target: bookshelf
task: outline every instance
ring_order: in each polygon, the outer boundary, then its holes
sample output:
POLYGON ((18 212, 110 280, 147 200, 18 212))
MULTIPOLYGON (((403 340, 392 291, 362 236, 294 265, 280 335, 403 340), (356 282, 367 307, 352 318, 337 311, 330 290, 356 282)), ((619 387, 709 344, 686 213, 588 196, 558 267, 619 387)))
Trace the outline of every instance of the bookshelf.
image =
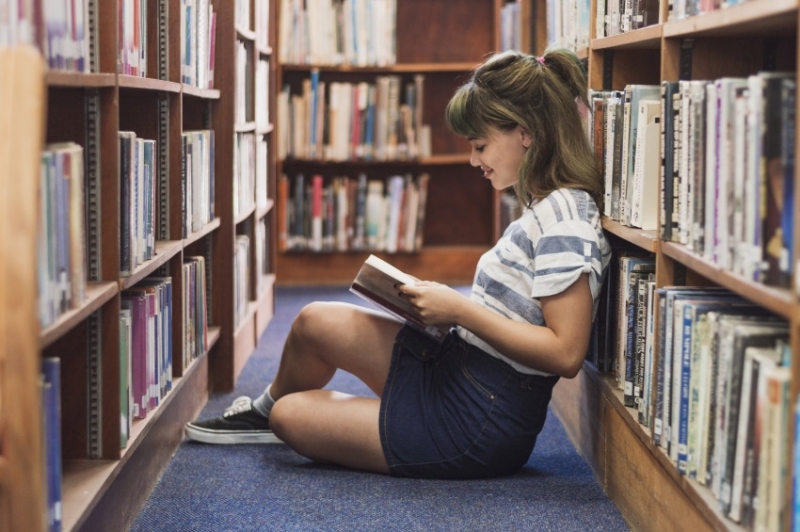
POLYGON ((276 263, 275 242, 275 154, 272 123, 256 124, 256 107, 265 106, 267 119, 274 116, 275 58, 273 52, 275 29, 275 2, 246 1, 247 8, 239 16, 230 2, 214 0, 213 5, 219 12, 217 24, 217 59, 214 78, 219 82, 220 98, 212 116, 212 125, 216 135, 216 171, 230 180, 231 185, 215 191, 216 206, 221 225, 212 243, 212 248, 227 251, 213 256, 213 268, 221 274, 215 279, 220 285, 221 294, 232 295, 235 291, 234 263, 231 259, 238 235, 246 235, 250 240, 248 294, 245 317, 237 326, 234 321, 235 309, 234 298, 226 297, 214 306, 213 320, 221 325, 220 357, 211 352, 210 362, 211 388, 217 391, 232 390, 237 378, 274 313, 274 294, 276 263), (258 165, 251 167, 252 176, 243 171, 239 174, 248 179, 264 178, 266 185, 259 199, 254 189, 248 205, 234 209, 235 173, 238 138, 246 135, 252 152, 260 142, 266 145, 266 168, 258 165), (265 224, 267 229, 264 242, 265 258, 258 264, 255 250, 256 224, 265 224), (258 94, 253 70, 259 61, 268 67, 268 85, 258 94), (246 76, 238 76, 237 61, 241 61, 240 46, 246 49, 246 76), (258 276, 262 277, 262 291, 257 292, 258 276), (259 13, 265 6, 270 11, 265 15, 259 13), (245 117, 238 116, 246 106, 245 117))
MULTIPOLYGON (((709 488, 683 475, 662 448, 654 442, 653 426, 639 424, 636 410, 624 406, 622 391, 618 389, 613 375, 601 372, 588 361, 576 379, 560 381, 554 391, 552 405, 575 445, 594 470, 606 493, 617 505, 632 529, 663 530, 746 530, 719 509, 720 505, 709 488)), ((798 4, 794 1, 746 2, 681 20, 664 22, 608 37, 596 38, 594 18, 598 8, 597 0, 591 1, 590 46, 578 52, 588 60, 589 88, 621 90, 628 84, 659 84, 664 80, 712 80, 728 76, 744 77, 766 70, 797 72, 798 42, 798 4)), ((800 350, 800 306, 798 302, 796 272, 789 289, 758 283, 712 261, 687 246, 662 239, 660 231, 645 231, 605 218, 602 225, 614 243, 650 252, 656 257, 655 286, 687 285, 724 287, 787 321, 792 357, 788 425, 788 476, 783 492, 788 517, 785 529, 790 529, 793 512, 791 483, 794 469, 794 406, 798 391, 797 361, 800 350)), ((668 20, 667 2, 660 2, 660 20, 668 20)), ((795 199, 798 195, 798 170, 794 169, 795 199)), ((794 211, 795 243, 799 218, 794 211)), ((549 8, 541 2, 534 2, 539 10, 549 8)), ((798 258, 795 244, 795 256, 788 259, 796 264, 798 258)))
MULTIPOLYGON (((196 417, 211 391, 229 390, 274 313, 275 258, 274 243, 274 151, 269 149, 249 178, 263 177, 259 207, 237 218, 232 209, 236 79, 231 68, 236 64, 237 42, 246 39, 253 54, 273 71, 272 41, 274 21, 267 2, 245 0, 251 16, 237 31, 234 2, 209 0, 205 44, 210 52, 196 54, 202 66, 213 52, 216 72, 212 86, 204 69, 189 65, 181 51, 186 11, 179 1, 139 0, 140 55, 145 76, 119 70, 118 44, 125 39, 118 23, 123 3, 85 0, 86 68, 82 71, 48 69, 46 60, 37 74, 39 52, 32 49, 15 56, 0 43, 0 57, 15 83, 3 84, 3 114, 0 155, 3 176, 32 174, 32 179, 3 179, 3 199, 16 198, 3 209, 4 235, 18 235, 0 240, 4 256, 20 260, 2 261, 0 291, 4 311, 0 317, 0 391, 0 530, 45 530, 45 464, 42 452, 42 395, 38 378, 42 358, 58 357, 61 367, 62 526, 64 530, 125 530, 129 527, 183 438, 183 425, 196 417), (49 144, 72 142, 82 146, 85 214, 86 296, 45 326, 39 322, 36 225, 40 216, 39 155, 49 144), (149 276, 171 277, 171 387, 143 419, 133 419, 126 430, 120 420, 125 385, 121 377, 121 318, 125 291, 149 276), (124 183, 119 135, 124 130, 155 142, 152 220, 154 257, 135 264, 128 275, 123 275, 124 183), (196 298, 205 289, 207 335, 198 349, 181 360, 188 342, 182 333, 189 310, 183 304, 183 285, 194 282, 184 263, 193 256, 205 265, 206 284, 194 287, 196 298), (252 253, 246 259, 248 317, 245 326, 234 329, 233 245, 237 233, 260 238, 261 261, 252 253), (184 136, 202 130, 214 135, 214 159, 210 159, 210 141, 204 139, 206 178, 190 186, 184 136), (197 208, 187 194, 190 187, 199 206, 191 223, 187 212, 197 208), (10 154, 38 154, 32 160, 10 154)), ((259 124, 252 138, 266 143, 272 134, 272 124, 259 124)), ((261 106, 274 106, 274 85, 266 86, 259 101, 261 106)))
MULTIPOLYGON (((309 64, 291 57, 284 59, 278 49, 277 91, 289 86, 292 95, 302 94, 304 82, 317 70, 320 83, 375 83, 380 76, 398 76, 402 87, 414 82, 414 76, 423 75, 421 123, 430 126, 430 153, 404 160, 352 160, 330 161, 293 156, 283 157, 277 163, 277 173, 292 179, 301 173, 308 184, 314 175, 321 175, 326 185, 336 177, 345 176, 355 180, 362 172, 370 179, 387 181, 392 175, 430 175, 422 248, 416 251, 374 252, 386 260, 413 275, 452 284, 470 284, 480 255, 491 247, 499 233, 499 197, 469 165, 469 144, 448 131, 443 118, 444 107, 457 86, 466 81, 467 72, 500 45, 500 11, 503 3, 490 0, 466 0, 455 3, 442 0, 397 0, 396 5, 396 61, 387 65, 356 66, 346 61, 339 65, 309 64)), ((278 283, 288 285, 315 283, 349 284, 370 251, 312 251, 287 249, 278 251, 278 283)), ((279 1, 279 20, 291 9, 292 1, 279 1)), ((277 217, 286 217, 287 205, 279 200, 277 217)), ((279 134, 288 126, 281 122, 280 113, 275 126, 279 134)))

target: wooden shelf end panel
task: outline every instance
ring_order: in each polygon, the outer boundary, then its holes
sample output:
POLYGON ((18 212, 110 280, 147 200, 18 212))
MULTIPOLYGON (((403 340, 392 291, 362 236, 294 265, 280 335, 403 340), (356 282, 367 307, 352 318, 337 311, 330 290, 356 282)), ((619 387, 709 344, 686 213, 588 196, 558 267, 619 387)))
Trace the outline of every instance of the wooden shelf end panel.
POLYGON ((235 383, 241 371, 254 351, 257 344, 256 339, 256 312, 257 304, 254 300, 249 303, 249 308, 245 317, 234 333, 233 352, 233 369, 232 382, 235 383))
POLYGON ((263 280, 264 286, 263 291, 259 296, 257 301, 255 339, 256 345, 258 345, 259 341, 263 335, 269 323, 274 316, 275 312, 274 290, 275 284, 275 275, 270 275, 263 280))

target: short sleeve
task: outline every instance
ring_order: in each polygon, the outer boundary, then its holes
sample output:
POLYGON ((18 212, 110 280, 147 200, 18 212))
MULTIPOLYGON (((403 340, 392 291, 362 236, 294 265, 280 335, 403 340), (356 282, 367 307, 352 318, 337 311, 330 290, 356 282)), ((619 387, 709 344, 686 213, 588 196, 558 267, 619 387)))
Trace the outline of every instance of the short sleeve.
POLYGON ((561 293, 574 283, 584 273, 592 273, 593 269, 601 264, 601 254, 596 230, 588 221, 559 221, 544 232, 536 244, 534 258, 534 276, 531 297, 540 298, 561 293))

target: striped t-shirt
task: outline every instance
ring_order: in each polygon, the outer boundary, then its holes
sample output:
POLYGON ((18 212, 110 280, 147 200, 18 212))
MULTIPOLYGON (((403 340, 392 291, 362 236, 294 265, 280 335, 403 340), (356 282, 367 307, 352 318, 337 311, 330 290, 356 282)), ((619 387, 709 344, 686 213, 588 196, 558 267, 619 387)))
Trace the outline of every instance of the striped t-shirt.
MULTIPOLYGON (((596 315, 604 274, 611 258, 611 250, 601 228, 601 214, 592 198, 585 191, 574 189, 559 189, 526 209, 520 218, 511 223, 495 246, 480 258, 472 287, 471 299, 479 304, 512 320, 545 326, 539 298, 560 293, 570 286, 584 273, 589 273, 589 283, 594 303, 592 318, 596 315)), ((504 356, 468 330, 458 327, 458 333, 464 340, 505 361, 522 373, 548 375, 543 372, 527 367, 504 356)))

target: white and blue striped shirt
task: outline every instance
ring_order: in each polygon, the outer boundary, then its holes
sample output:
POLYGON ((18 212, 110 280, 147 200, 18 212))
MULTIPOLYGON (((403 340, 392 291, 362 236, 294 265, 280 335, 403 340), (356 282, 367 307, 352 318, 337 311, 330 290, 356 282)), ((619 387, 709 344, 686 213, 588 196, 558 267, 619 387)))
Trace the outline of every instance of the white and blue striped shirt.
MULTIPOLYGON (((574 189, 559 189, 526 209, 520 218, 511 223, 495 246, 480 258, 472 287, 471 300, 512 320, 544 326, 545 322, 541 309, 540 298, 561 293, 574 283, 583 273, 589 273, 589 283, 594 303, 593 320, 596 313, 604 275, 611 257, 611 250, 601 228, 601 214, 592 198, 585 191, 574 189)), ((519 371, 528 374, 548 374, 525 366, 504 356, 468 330, 458 327, 458 333, 464 340, 505 361, 519 371)))

